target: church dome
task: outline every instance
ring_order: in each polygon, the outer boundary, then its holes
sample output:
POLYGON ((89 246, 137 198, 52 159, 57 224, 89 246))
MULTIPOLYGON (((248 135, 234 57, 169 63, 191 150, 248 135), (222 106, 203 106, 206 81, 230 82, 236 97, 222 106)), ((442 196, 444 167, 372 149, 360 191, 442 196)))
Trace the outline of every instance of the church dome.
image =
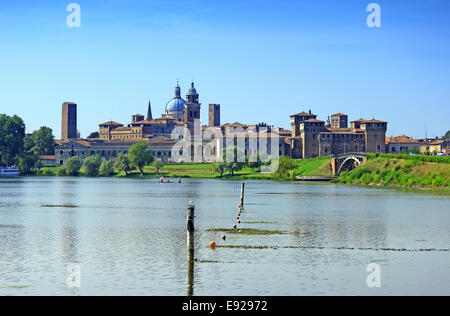
POLYGON ((187 102, 181 98, 179 98, 175 97, 167 103, 166 108, 166 112, 180 111, 184 111, 184 104, 187 102))
POLYGON ((178 83, 177 82, 177 86, 175 88, 175 94, 174 98, 169 101, 166 106, 166 113, 172 112, 175 111, 184 111, 184 104, 187 102, 181 98, 181 89, 178 83))

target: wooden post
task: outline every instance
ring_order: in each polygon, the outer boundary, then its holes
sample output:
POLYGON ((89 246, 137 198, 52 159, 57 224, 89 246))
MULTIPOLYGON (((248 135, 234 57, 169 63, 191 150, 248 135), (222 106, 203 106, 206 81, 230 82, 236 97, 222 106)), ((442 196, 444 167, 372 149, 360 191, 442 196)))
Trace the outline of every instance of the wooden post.
POLYGON ((179 176, 179 183, 181 183, 181 173, 179 176))
POLYGON ((244 206, 244 194, 245 184, 246 183, 242 182, 241 187, 241 191, 240 204, 243 209, 244 206))
POLYGON ((193 296, 194 292, 193 283, 194 285, 194 233, 195 229, 194 225, 195 211, 195 206, 191 201, 187 209, 187 259, 188 263, 187 270, 187 296, 193 296))
POLYGON ((188 260, 194 260, 193 256, 194 254, 194 234, 195 228, 194 224, 195 212, 195 206, 192 202, 188 205, 187 212, 187 244, 188 256, 188 260))

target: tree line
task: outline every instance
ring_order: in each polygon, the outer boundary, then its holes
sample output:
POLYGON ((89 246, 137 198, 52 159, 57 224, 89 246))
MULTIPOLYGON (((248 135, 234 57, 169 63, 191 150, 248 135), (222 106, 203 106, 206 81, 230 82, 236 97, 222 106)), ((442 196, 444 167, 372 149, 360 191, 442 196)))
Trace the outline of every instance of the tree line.
POLYGON ((42 155, 54 155, 55 145, 55 139, 51 128, 44 126, 37 130, 27 134, 25 124, 22 118, 16 115, 10 116, 4 114, 0 114, 0 165, 6 167, 14 165, 21 170, 22 174, 29 174, 40 168, 40 161, 39 157, 42 155))
POLYGON ((47 176, 57 175, 58 176, 79 176, 82 167, 84 170, 84 175, 91 177, 98 177, 96 176, 108 177, 114 175, 115 171, 124 172, 127 177, 131 171, 138 169, 142 176, 144 176, 143 167, 152 163, 158 173, 163 166, 163 163, 159 160, 155 160, 152 150, 148 150, 148 142, 142 141, 135 144, 130 147, 127 154, 121 152, 114 161, 108 160, 102 160, 98 154, 92 155, 84 159, 83 163, 77 156, 69 158, 64 165, 59 167, 55 173, 50 169, 44 169, 42 175, 47 176))

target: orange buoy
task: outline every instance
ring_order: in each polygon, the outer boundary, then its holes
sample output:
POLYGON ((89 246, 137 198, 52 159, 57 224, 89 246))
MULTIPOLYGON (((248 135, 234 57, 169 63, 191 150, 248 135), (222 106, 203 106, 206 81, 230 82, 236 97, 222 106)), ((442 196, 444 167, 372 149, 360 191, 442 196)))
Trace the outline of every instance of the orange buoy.
POLYGON ((215 248, 216 247, 216 243, 213 241, 211 241, 210 246, 211 248, 215 248))

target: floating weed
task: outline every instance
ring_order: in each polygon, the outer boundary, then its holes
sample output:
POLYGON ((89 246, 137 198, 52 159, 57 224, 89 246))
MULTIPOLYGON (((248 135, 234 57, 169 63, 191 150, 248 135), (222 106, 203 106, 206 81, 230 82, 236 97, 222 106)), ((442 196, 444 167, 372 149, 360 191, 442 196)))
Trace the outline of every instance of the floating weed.
POLYGON ((232 234, 251 235, 268 235, 281 234, 285 234, 286 232, 275 230, 270 230, 250 229, 251 228, 235 229, 215 228, 211 229, 206 230, 208 231, 215 232, 224 232, 232 234))
POLYGON ((12 285, 14 286, 8 286, 8 288, 17 289, 21 289, 27 288, 31 287, 27 285, 22 286, 16 285, 12 285))
POLYGON ((363 248, 341 247, 328 247, 330 248, 319 246, 280 246, 282 247, 274 246, 263 246, 241 245, 217 245, 216 248, 227 248, 250 249, 275 249, 273 250, 280 249, 308 249, 325 250, 323 249, 332 250, 345 250, 376 251, 384 251, 407 252, 449 252, 450 249, 437 249, 433 248, 427 249, 416 249, 394 248, 363 248))
POLYGON ((75 208, 79 207, 74 205, 68 204, 63 204, 59 205, 42 205, 42 207, 51 208, 75 208))
POLYGON ((274 222, 258 221, 243 221, 240 223, 253 224, 275 224, 278 222, 274 222))
POLYGON ((272 246, 260 246, 242 245, 217 245, 216 248, 229 248, 246 249, 277 249, 280 247, 272 246))
POLYGON ((195 262, 198 263, 219 263, 219 261, 207 260, 205 260, 195 259, 195 262))

